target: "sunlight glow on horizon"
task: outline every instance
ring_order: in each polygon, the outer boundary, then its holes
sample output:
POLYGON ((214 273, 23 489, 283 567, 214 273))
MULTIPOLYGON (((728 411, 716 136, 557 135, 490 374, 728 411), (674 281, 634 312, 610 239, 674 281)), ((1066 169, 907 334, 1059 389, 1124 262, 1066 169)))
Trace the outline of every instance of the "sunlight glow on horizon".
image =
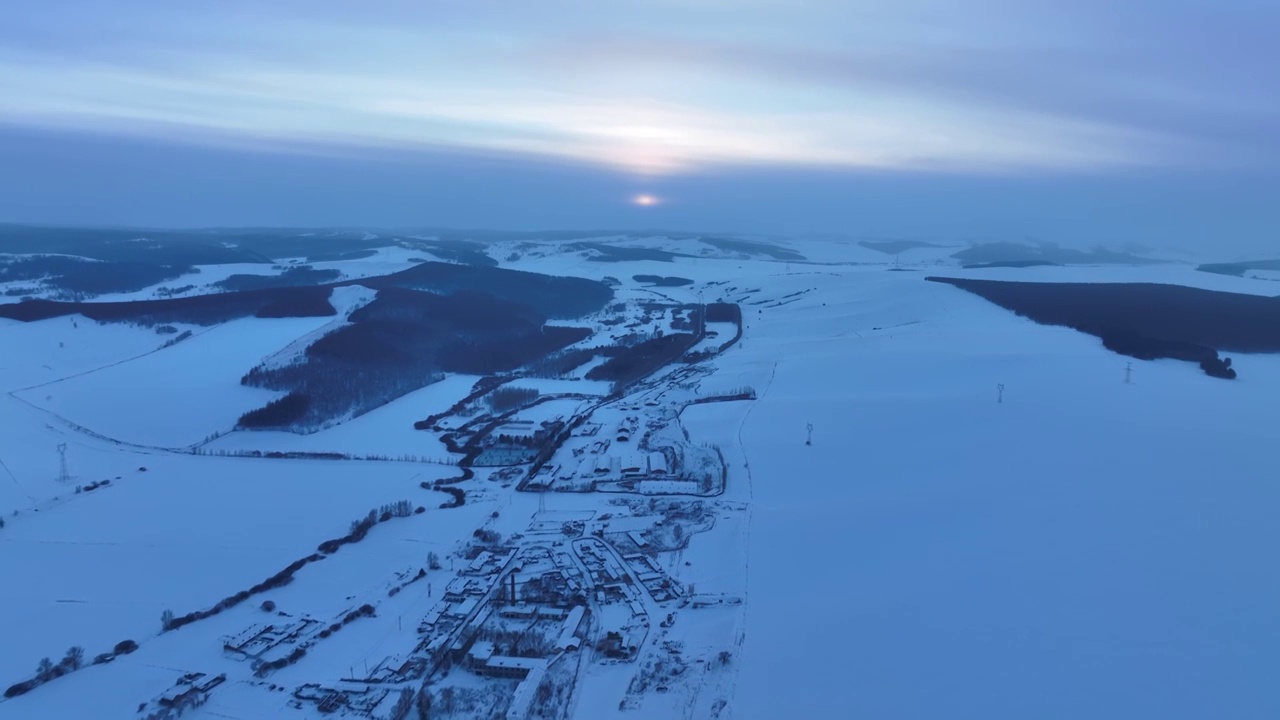
POLYGON ((632 199, 632 203, 641 207, 650 207, 655 206, 661 203, 661 199, 654 195, 645 193, 635 195, 632 199))
POLYGON ((936 0, 902 0, 891 7, 875 3, 710 3, 688 12, 677 2, 525 7, 501 2, 506 14, 458 9, 445 15, 408 5, 352 14, 341 3, 318 0, 307 16, 255 3, 253 23, 215 3, 197 0, 178 11, 156 1, 147 21, 104 35, 98 29, 117 20, 115 11, 87 0, 50 0, 67 11, 22 13, 0 31, 0 122, 146 135, 149 127, 163 126, 193 145, 228 136, 268 148, 277 137, 314 147, 478 150, 567 160, 630 174, 668 176, 744 167, 905 170, 938 173, 1068 172, 1257 162, 1250 145, 1270 149, 1271 94, 1240 68, 1265 67, 1270 41, 1243 32, 1266 23, 1244 15, 1214 32, 1231 38, 1208 65, 1179 50, 1187 41, 1206 42, 1198 13, 1188 10, 1181 23, 1162 18, 1143 47, 1135 49, 1103 6, 1086 3, 1049 13, 1035 3, 976 0, 976 6, 952 9, 936 0), (1046 20, 1070 20, 1070 34, 1060 35, 1046 20), (661 22, 653 22, 652 3, 662 5, 661 22), (735 30, 726 35, 719 21, 731 18, 735 30), (1097 57, 1111 58, 1100 72, 1097 57))

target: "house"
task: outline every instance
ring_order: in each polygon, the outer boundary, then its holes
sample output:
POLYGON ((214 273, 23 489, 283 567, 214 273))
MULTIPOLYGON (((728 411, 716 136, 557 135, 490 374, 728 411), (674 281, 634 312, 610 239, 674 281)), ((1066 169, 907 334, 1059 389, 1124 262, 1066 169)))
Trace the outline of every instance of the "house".
POLYGON ((444 590, 444 599, 451 602, 456 602, 461 601, 466 594, 468 579, 464 577, 454 577, 446 586, 444 590))
POLYGON ((474 597, 468 597, 458 601, 450 601, 447 609, 444 614, 450 617, 466 618, 472 614, 476 609, 479 603, 478 599, 474 597))

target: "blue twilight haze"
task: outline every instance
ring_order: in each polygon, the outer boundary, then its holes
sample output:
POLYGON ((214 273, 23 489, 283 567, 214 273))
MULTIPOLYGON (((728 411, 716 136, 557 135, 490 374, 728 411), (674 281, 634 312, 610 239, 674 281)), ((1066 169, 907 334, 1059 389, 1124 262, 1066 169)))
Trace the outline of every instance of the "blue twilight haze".
POLYGON ((418 224, 523 228, 660 226, 752 231, 934 236, 944 238, 1029 236, 1084 244, 1133 242, 1228 256, 1277 248, 1280 216, 1271 200, 1280 172, 1280 86, 1271 75, 1280 64, 1280 5, 1263 1, 921 0, 826 2, 739 0, 404 2, 355 3, 324 0, 105 3, 88 0, 50 0, 7 7, 0 34, 0 220, 124 224, 418 224), (637 206, 642 193, 663 201, 637 206))

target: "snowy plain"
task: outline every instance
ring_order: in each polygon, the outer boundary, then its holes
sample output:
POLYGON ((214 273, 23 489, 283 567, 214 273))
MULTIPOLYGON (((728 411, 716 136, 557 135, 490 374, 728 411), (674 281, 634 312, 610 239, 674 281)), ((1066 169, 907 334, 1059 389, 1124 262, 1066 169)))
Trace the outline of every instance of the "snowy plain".
MULTIPOLYGON (((1206 377, 1193 364, 1133 361, 1132 383, 1124 383, 1129 360, 1066 328, 1039 326, 956 288, 922 281, 926 272, 893 272, 895 259, 859 246, 798 241, 790 245, 821 263, 678 257, 674 262, 588 262, 581 253, 553 252, 504 265, 588 277, 618 276, 624 298, 743 299, 744 340, 716 360, 700 394, 753 387, 758 399, 684 408, 681 421, 693 440, 725 448, 728 482, 713 530, 695 536, 665 569, 700 592, 743 596, 741 607, 684 611, 669 635, 694 648, 734 647, 727 668, 695 670, 706 696, 656 695, 620 711, 620 701, 636 669, 629 665, 591 665, 583 679, 574 717, 712 717, 707 701, 723 690, 731 699, 721 717, 1280 718, 1280 577, 1269 561, 1280 532, 1273 447, 1280 426, 1280 356, 1237 355, 1234 383, 1206 377), (645 290, 631 274, 679 275, 695 285, 645 290)), ((238 631, 260 613, 256 600, 186 629, 160 634, 159 612, 204 607, 313 551, 371 508, 408 497, 427 512, 375 528, 369 539, 303 569, 293 583, 270 595, 279 605, 318 616, 331 616, 368 597, 383 595, 387 574, 416 567, 428 549, 446 553, 482 524, 503 533, 521 532, 539 512, 585 513, 600 509, 598 500, 577 494, 537 498, 488 482, 484 475, 469 484, 463 509, 437 509, 444 496, 418 486, 457 470, 439 464, 222 458, 161 451, 198 442, 273 394, 240 386, 243 371, 330 320, 238 320, 149 355, 166 339, 147 330, 68 319, 0 324, 0 685, 27 677, 41 656, 57 657, 73 643, 92 655, 131 637, 144 645, 138 652, 0 704, 0 718, 127 717, 183 671, 222 667, 218 637, 238 631), (111 487, 76 495, 56 480, 58 443, 68 443, 75 482, 113 478, 111 487)), ((466 395, 476 377, 452 377, 314 435, 232 432, 208 448, 444 456, 439 440, 411 428, 466 395)), ((1165 282, 1226 291, 1275 294, 1274 283, 1196 272, 1191 265, 963 269, 938 265, 938 256, 896 268, 927 270, 931 274, 1050 282, 1165 282)), ((404 643, 401 619, 426 611, 432 599, 418 588, 386 600, 360 632, 343 633, 306 662, 271 679, 285 685, 338 677, 404 643)), ((183 717, 315 717, 243 680, 183 717)), ((568 392, 575 382, 547 381, 543 392, 568 392)))

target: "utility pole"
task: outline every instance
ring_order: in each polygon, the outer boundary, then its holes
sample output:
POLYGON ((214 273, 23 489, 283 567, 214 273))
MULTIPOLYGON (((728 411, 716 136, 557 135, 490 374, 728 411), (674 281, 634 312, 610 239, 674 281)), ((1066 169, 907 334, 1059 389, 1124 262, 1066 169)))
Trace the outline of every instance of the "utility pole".
POLYGON ((1124 384, 1132 384, 1132 374, 1133 370, 1131 361, 1126 364, 1126 370, 1124 384))
POLYGON ((1005 389, 1005 385, 1001 383, 997 385, 998 394, 997 403, 1002 405, 1003 401, 1003 394, 1005 389))

